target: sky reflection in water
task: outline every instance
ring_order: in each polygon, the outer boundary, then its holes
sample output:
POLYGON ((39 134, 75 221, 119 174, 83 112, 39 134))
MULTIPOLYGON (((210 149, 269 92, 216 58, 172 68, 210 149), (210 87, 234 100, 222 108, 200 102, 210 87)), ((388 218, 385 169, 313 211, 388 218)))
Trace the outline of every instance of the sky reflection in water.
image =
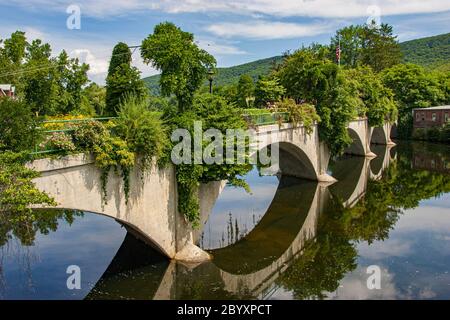
MULTIPOLYGON (((305 262, 313 250, 304 249, 305 256, 294 255, 293 263, 286 263, 287 269, 279 276, 262 284, 267 288, 255 296, 276 299, 317 298, 317 290, 322 292, 319 298, 344 299, 450 299, 450 192, 421 201, 419 205, 402 211, 387 239, 368 242, 359 237, 343 237, 343 252, 351 254, 355 250, 355 257, 349 257, 348 264, 355 260, 354 267, 343 268, 341 277, 334 279, 330 274, 334 270, 333 266, 325 269, 317 260, 311 264, 305 262), (366 270, 369 265, 379 265, 382 270, 381 290, 369 290, 366 285, 367 275, 366 270), (329 283, 307 282, 315 276, 329 283), (337 289, 333 287, 336 280, 337 289)), ((129 264, 125 273, 118 266, 126 257, 119 250, 127 232, 115 220, 87 213, 82 217, 76 217, 72 226, 60 219, 57 231, 45 235, 38 233, 33 246, 22 246, 15 237, 0 249, 0 299, 71 299, 121 297, 151 299, 162 292, 161 286, 171 267, 167 261, 159 260, 144 267, 140 264, 135 271, 129 264), (66 289, 66 267, 73 264, 80 265, 82 272, 82 289, 71 291, 66 289), (119 274, 111 275, 112 270, 121 270, 119 274)), ((206 249, 218 249, 236 243, 245 245, 245 237, 255 230, 269 207, 278 205, 272 203, 278 187, 279 177, 259 177, 256 168, 246 176, 253 194, 246 194, 244 190, 227 186, 220 196, 209 219, 205 225, 200 245, 206 249)), ((238 298, 247 297, 242 293, 228 293, 230 285, 222 281, 216 265, 208 264, 194 271, 186 277, 180 276, 178 295, 170 298, 238 298), (198 283, 203 283, 204 288, 193 289, 198 283)), ((435 146, 429 147, 402 146, 403 151, 398 161, 404 163, 402 170, 412 163, 418 167, 410 172, 423 172, 434 171, 426 165, 444 160, 444 168, 450 159, 449 147, 439 146, 437 154, 435 146), (432 158, 428 163, 423 154, 432 158)), ((321 250, 322 231, 332 225, 331 236, 342 236, 341 226, 336 226, 336 211, 329 209, 319 217, 318 243, 310 245, 315 250, 321 250)), ((352 181, 342 181, 341 187, 336 185, 334 194, 351 195, 344 188, 356 186, 357 173, 352 181)), ((344 165, 335 162, 335 167, 350 170, 357 167, 353 162, 363 161, 347 159, 344 165)), ((448 179, 449 172, 436 171, 432 179, 448 179)), ((298 199, 293 196, 291 203, 286 203, 286 207, 292 207, 298 199)), ((354 225, 344 230, 351 233, 354 225)), ((409 176, 409 171, 398 171, 405 175, 409 176)), ((295 190, 288 184, 286 191, 295 190)), ((290 180, 289 184, 297 184, 290 180)))

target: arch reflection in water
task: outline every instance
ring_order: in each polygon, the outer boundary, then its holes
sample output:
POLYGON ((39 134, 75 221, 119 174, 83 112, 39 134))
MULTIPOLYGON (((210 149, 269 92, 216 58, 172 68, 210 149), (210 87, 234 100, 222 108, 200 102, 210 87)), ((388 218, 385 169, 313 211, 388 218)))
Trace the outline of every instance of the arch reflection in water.
MULTIPOLYGON (((170 263, 157 289, 147 281, 137 273, 127 279, 130 287, 142 287, 148 297, 154 292, 154 299, 213 298, 230 298, 267 297, 280 275, 302 254, 305 247, 316 238, 318 222, 323 212, 334 206, 328 204, 331 197, 328 188, 318 183, 280 175, 279 185, 271 202, 262 218, 252 230, 230 244, 210 251, 214 257, 213 261, 196 266, 187 266, 182 264, 170 263)), ((332 165, 333 174, 340 176, 342 180, 335 184, 333 189, 338 191, 334 198, 345 198, 345 202, 354 204, 365 191, 370 173, 369 161, 361 157, 351 157, 335 161, 332 165), (353 194, 359 195, 352 201, 353 194)), ((103 292, 109 277, 105 277, 98 285, 100 289, 94 289, 93 292, 103 292)), ((226 218, 222 227, 234 225, 233 221, 227 224, 226 218)), ((110 282, 114 288, 114 279, 110 282)), ((384 155, 390 154, 384 150, 384 155)), ((273 187, 273 180, 269 184, 273 187)), ((96 298, 94 294, 89 298, 96 298)), ((223 194, 228 193, 226 188, 223 194)), ((214 218, 214 212, 210 218, 214 218)))
MULTIPOLYGON (((419 201, 450 191, 450 177, 443 169, 450 159, 450 152, 445 153, 441 147, 399 144, 398 148, 372 148, 379 156, 369 162, 363 158, 351 158, 337 159, 330 164, 330 171, 341 178, 337 183, 327 188, 307 181, 281 176, 277 187, 278 177, 270 177, 269 190, 274 193, 273 199, 261 204, 259 209, 264 211, 254 227, 250 223, 247 232, 235 241, 218 246, 208 247, 216 258, 211 262, 199 265, 185 265, 172 263, 162 258, 128 235, 108 267, 86 298, 91 299, 133 298, 150 299, 223 299, 280 297, 280 293, 287 292, 294 298, 325 298, 338 288, 344 276, 356 268, 358 251, 355 242, 372 242, 386 239, 404 209, 419 206, 419 201), (393 165, 384 167, 390 161, 394 161, 393 165), (260 246, 259 242, 265 243, 266 247, 260 246), (379 167, 384 176, 379 176, 379 167), (416 186, 428 186, 423 189, 416 186)), ((228 212, 224 205, 225 218, 222 226, 226 231, 228 212)), ((241 205, 250 207, 254 204, 245 203, 241 205)))

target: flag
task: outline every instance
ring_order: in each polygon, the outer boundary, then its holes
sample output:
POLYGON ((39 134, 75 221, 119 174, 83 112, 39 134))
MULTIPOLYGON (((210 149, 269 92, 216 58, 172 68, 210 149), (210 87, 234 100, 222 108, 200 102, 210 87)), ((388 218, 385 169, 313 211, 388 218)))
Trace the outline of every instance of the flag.
POLYGON ((340 64, 341 54, 341 49, 339 44, 336 48, 336 60, 338 64, 340 64))

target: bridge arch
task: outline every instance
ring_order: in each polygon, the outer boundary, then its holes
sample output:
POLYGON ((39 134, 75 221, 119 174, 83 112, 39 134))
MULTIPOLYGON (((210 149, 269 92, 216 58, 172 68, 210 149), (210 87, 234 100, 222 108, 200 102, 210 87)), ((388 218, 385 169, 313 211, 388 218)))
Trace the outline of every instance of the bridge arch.
POLYGON ((374 127, 372 131, 370 142, 370 143, 374 144, 383 145, 388 145, 386 144, 390 141, 389 140, 388 134, 389 134, 385 128, 381 127, 374 127))
POLYGON ((390 139, 397 139, 398 137, 398 127, 397 123, 392 123, 391 126, 389 134, 390 139))
POLYGON ((279 167, 281 174, 311 180, 317 181, 318 175, 314 166, 307 154, 299 147, 292 143, 288 142, 279 142, 277 147, 279 148, 279 167))
POLYGON ((360 133, 359 134, 356 130, 352 128, 348 128, 348 132, 352 140, 352 144, 344 151, 345 154, 361 156, 365 156, 366 154, 365 142, 363 138, 360 133))
POLYGON ((345 155, 333 162, 330 166, 333 175, 339 182, 329 187, 329 188, 332 195, 342 201, 344 207, 350 207, 359 201, 360 198, 365 194, 367 183, 369 168, 369 164, 370 160, 365 157, 358 157, 345 155))

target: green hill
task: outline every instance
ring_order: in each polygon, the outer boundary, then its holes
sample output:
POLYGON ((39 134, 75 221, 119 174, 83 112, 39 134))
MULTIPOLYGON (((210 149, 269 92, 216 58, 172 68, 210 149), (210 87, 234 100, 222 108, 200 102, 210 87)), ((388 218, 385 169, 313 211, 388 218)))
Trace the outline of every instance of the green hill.
MULTIPOLYGON (((450 71, 450 33, 440 35, 408 41, 400 44, 404 57, 404 61, 414 63, 430 69, 435 69, 443 71, 450 71)), ((240 65, 227 68, 218 68, 218 72, 214 80, 214 85, 224 85, 238 82, 239 77, 243 74, 249 74, 255 81, 261 75, 268 74, 274 65, 282 62, 282 56, 276 56, 240 65)), ((153 94, 159 94, 159 75, 143 78, 153 94)))
POLYGON ((413 40, 401 43, 400 45, 404 54, 404 61, 407 62, 418 64, 430 69, 449 70, 450 58, 450 33, 413 40))
MULTIPOLYGON (((214 77, 214 85, 218 85, 220 86, 238 82, 239 78, 242 74, 248 74, 256 81, 260 75, 268 74, 274 65, 279 63, 283 60, 282 56, 277 56, 275 57, 267 58, 236 66, 225 68, 218 68, 217 73, 214 77)), ((159 83, 160 75, 154 75, 143 79, 153 94, 159 94, 159 83)))

